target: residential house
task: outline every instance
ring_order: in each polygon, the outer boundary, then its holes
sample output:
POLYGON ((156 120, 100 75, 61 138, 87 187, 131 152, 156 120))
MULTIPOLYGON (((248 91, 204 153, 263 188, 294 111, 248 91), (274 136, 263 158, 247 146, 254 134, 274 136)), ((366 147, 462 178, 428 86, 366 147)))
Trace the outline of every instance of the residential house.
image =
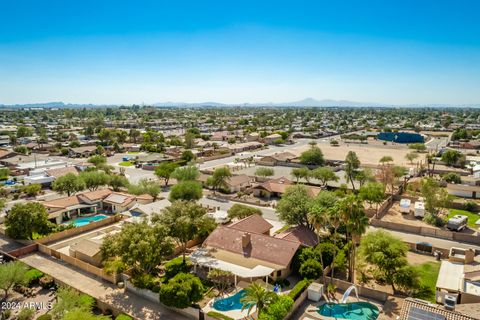
POLYGON ((258 160, 257 163, 259 165, 273 166, 284 165, 290 163, 292 160, 297 158, 298 157, 294 154, 290 152, 286 151, 287 152, 276 153, 272 155, 265 156, 258 160))
POLYGON ((243 152, 248 151, 259 149, 263 147, 263 144, 259 142, 255 142, 253 141, 251 142, 237 143, 228 145, 227 147, 232 154, 235 154, 243 152))
POLYGON ((280 178, 269 180, 258 185, 253 187, 253 192, 254 196, 264 198, 280 197, 286 190, 287 187, 294 185, 292 181, 284 177, 280 177, 280 178))
MULTIPOLYGON (((208 269, 213 268, 231 272, 234 276, 235 280, 235 285, 239 280, 249 281, 253 281, 257 279, 264 279, 267 283, 270 278, 274 279, 287 277, 291 272, 291 264, 296 252, 301 246, 301 242, 278 238, 262 233, 256 233, 257 230, 266 232, 264 227, 258 228, 255 223, 245 222, 224 226, 220 226, 215 229, 203 243, 202 248, 198 249, 190 256, 190 260, 194 265, 194 270, 197 271, 197 268, 208 269)), ((258 217, 253 217, 254 221, 258 220, 258 217)))
POLYGON ((443 306, 433 304, 423 300, 411 298, 406 298, 403 303, 400 315, 398 319, 403 320, 478 320, 478 314, 480 314, 480 308, 479 304, 475 304, 457 305, 454 311, 445 309, 443 306))
POLYGON ((282 140, 282 136, 281 135, 277 133, 274 133, 269 135, 264 138, 264 142, 267 144, 273 144, 277 142, 275 141, 282 140))
POLYGON ((239 175, 234 175, 227 179, 226 182, 228 190, 230 193, 234 193, 238 192, 243 191, 251 186, 251 183, 252 179, 248 176, 246 174, 243 174, 239 175))
POLYGON ((249 133, 246 137, 246 141, 250 141, 248 142, 254 141, 258 141, 260 138, 260 136, 258 132, 253 132, 249 133))
POLYGON ((157 213, 161 213, 162 210, 171 205, 171 202, 167 199, 164 199, 146 204, 138 203, 133 206, 127 211, 122 213, 124 215, 130 217, 125 220, 127 222, 133 223, 142 221, 144 219, 150 220, 151 216, 157 213))
POLYGON ((93 155, 97 154, 97 147, 95 146, 80 146, 82 147, 70 148, 68 151, 69 157, 79 158, 86 157, 88 157, 87 158, 93 155))
POLYGON ((37 169, 30 171, 28 176, 24 178, 24 183, 27 185, 32 184, 36 184, 49 185, 56 179, 67 174, 72 173, 78 176, 78 169, 74 166, 67 166, 69 165, 60 167, 47 169, 43 168, 37 169))
POLYGON ((64 220, 68 220, 79 216, 96 214, 100 211, 113 214, 126 211, 136 204, 146 204, 152 202, 153 198, 148 195, 135 196, 126 193, 116 192, 110 189, 99 189, 99 190, 84 192, 71 196, 48 201, 39 202, 46 208, 49 215, 48 219, 60 225, 64 220))

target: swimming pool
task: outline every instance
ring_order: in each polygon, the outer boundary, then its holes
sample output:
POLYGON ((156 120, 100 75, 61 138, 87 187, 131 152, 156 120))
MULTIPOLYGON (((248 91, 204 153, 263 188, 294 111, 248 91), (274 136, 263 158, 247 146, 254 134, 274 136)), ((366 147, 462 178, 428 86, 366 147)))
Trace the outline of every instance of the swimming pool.
POLYGON ((99 221, 104 219, 108 217, 108 216, 99 214, 101 215, 97 215, 88 217, 84 217, 78 218, 68 222, 69 224, 73 224, 76 227, 80 227, 88 224, 91 222, 99 221))
POLYGON ((241 310, 243 306, 244 305, 240 302, 240 298, 245 294, 245 290, 241 290, 235 294, 231 296, 214 301, 213 306, 213 308, 219 311, 241 310))
POLYGON ((320 306, 318 312, 320 315, 328 317, 337 318, 359 320, 374 320, 378 318, 379 312, 378 308, 374 305, 370 303, 366 302, 355 302, 351 303, 341 303, 337 304, 333 303, 327 303, 320 306))

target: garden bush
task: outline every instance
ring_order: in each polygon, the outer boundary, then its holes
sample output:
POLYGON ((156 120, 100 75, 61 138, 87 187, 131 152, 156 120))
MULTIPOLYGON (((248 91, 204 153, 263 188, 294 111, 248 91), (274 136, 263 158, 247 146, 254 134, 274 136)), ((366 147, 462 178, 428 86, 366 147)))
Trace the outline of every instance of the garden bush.
POLYGON ((54 280, 53 278, 47 275, 45 275, 39 279, 39 283, 42 288, 47 289, 53 287, 55 285, 54 280))
POLYGON ((161 302, 168 306, 179 308, 186 308, 190 306, 194 303, 200 301, 203 297, 204 288, 200 279, 192 274, 183 273, 179 273, 165 284, 160 287, 159 297, 161 302))
POLYGON ((178 257, 171 260, 164 265, 165 269, 165 274, 166 280, 168 280, 174 277, 179 273, 188 273, 189 270, 191 266, 191 262, 187 258, 184 264, 182 257, 178 257))
POLYGON ((152 275, 148 274, 140 274, 133 276, 130 281, 133 285, 138 288, 151 290, 155 292, 158 292, 160 288, 159 285, 159 279, 156 277, 152 275))
POLYGON ((318 279, 322 274, 322 272, 323 268, 320 262, 314 259, 308 259, 308 260, 302 263, 299 270, 299 273, 303 278, 308 279, 313 279, 311 280, 318 279))
POLYGON ((294 301, 290 296, 286 295, 281 295, 259 315, 258 320, 270 320, 285 319, 288 314, 293 307, 294 301))
POLYGON ((476 203, 472 201, 467 201, 467 202, 463 204, 463 209, 467 211, 474 212, 476 211, 478 207, 476 203))
POLYGON ((51 320, 52 318, 53 317, 49 314, 44 314, 40 316, 36 319, 39 320, 51 320))
POLYGON ((292 289, 288 294, 288 296, 294 300, 296 300, 310 284, 311 282, 311 280, 305 279, 300 281, 292 288, 292 289))
POLYGON ((116 320, 133 320, 133 318, 129 316, 124 314, 122 314, 118 315, 115 319, 116 320))
POLYGON ((17 317, 18 320, 29 320, 33 319, 35 314, 35 309, 25 308, 21 310, 17 317))
POLYGON ((43 273, 37 269, 33 268, 33 269, 28 270, 26 274, 25 275, 26 279, 26 283, 29 285, 35 284, 39 282, 40 278, 44 277, 44 273, 43 273))

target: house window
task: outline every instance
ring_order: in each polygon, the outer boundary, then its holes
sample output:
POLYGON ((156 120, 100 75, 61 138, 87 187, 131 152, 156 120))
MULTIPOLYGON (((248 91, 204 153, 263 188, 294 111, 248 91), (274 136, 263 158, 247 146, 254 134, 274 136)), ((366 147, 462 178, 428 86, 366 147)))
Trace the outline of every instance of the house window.
POLYGON ((277 273, 277 277, 280 277, 282 275, 282 271, 280 270, 278 270, 277 273))

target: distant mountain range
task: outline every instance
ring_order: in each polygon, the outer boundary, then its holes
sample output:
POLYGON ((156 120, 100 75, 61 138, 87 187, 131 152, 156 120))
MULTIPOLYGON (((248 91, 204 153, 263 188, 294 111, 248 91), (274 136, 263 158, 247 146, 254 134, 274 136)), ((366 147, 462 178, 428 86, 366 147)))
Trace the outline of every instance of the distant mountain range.
MULTIPOLYGON (((347 101, 349 100, 331 100, 327 99, 321 100, 317 100, 313 98, 308 98, 298 101, 278 103, 271 102, 261 103, 246 103, 230 104, 215 102, 202 102, 198 103, 176 102, 162 102, 150 104, 157 107, 398 107, 421 108, 448 108, 452 107, 465 108, 480 108, 480 104, 460 104, 456 105, 450 104, 413 104, 401 105, 374 103, 347 101)), ((90 108, 113 107, 121 106, 123 104, 111 104, 107 105, 97 104, 67 104, 63 102, 47 102, 45 103, 21 104, 8 105, 4 104, 0 104, 0 108, 90 108)))

